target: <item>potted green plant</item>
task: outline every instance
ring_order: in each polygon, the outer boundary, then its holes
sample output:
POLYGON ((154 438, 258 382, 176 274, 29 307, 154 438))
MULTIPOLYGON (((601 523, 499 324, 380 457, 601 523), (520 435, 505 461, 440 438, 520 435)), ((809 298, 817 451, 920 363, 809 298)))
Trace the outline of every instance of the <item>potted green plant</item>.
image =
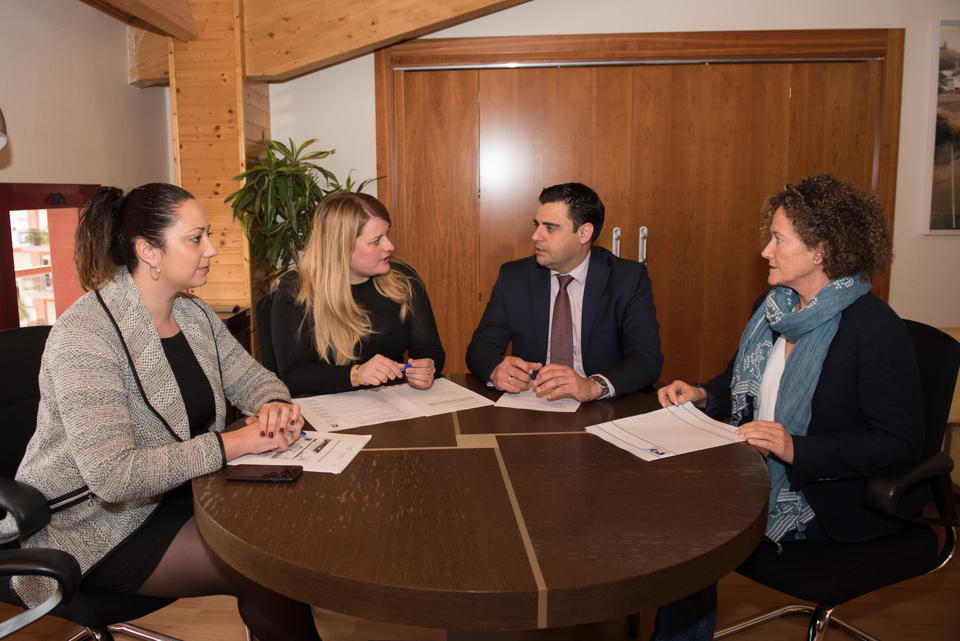
POLYGON ((267 286, 298 262, 299 256, 312 232, 314 212, 321 201, 331 194, 346 191, 360 191, 374 179, 369 179, 357 184, 348 176, 342 185, 334 174, 313 162, 333 154, 336 150, 303 152, 317 140, 309 139, 298 147, 291 138, 289 147, 276 140, 263 140, 266 150, 265 158, 254 158, 252 167, 234 178, 246 182, 224 200, 232 204, 234 219, 242 222, 244 233, 249 240, 252 259, 265 265, 267 286), (320 184, 321 176, 325 184, 320 184))

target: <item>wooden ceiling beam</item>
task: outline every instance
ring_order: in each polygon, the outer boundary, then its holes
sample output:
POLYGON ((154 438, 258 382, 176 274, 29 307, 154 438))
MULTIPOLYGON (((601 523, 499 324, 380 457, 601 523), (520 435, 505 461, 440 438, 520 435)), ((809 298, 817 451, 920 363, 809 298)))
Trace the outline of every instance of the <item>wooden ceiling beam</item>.
POLYGON ((151 32, 132 26, 128 26, 128 83, 141 88, 156 86, 169 86, 168 37, 151 32))
POLYGON ((187 0, 80 0, 132 26, 174 37, 183 41, 188 41, 198 37, 199 33, 187 0))
POLYGON ((245 71, 247 76, 256 80, 275 81, 285 80, 363 55, 406 39, 414 38, 524 3, 530 0, 367 0, 363 2, 352 0, 244 0, 245 71))

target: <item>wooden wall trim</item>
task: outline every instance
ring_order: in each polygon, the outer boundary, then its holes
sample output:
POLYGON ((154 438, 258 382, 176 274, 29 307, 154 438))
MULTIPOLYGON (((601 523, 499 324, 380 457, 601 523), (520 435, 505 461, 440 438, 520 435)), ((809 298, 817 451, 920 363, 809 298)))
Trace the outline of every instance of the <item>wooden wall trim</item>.
POLYGON ((865 58, 884 57, 888 53, 890 33, 897 30, 875 29, 843 29, 839 30, 811 30, 620 34, 411 40, 386 49, 392 68, 428 66, 452 66, 498 64, 604 62, 726 60, 865 58))
MULTIPOLYGON (((393 79, 394 70, 390 61, 390 48, 377 51, 374 56, 376 99, 376 138, 377 176, 385 176, 385 180, 377 181, 377 190, 378 198, 390 212, 394 212, 397 201, 396 194, 397 182, 394 178, 396 174, 395 141, 395 121, 394 98, 395 83, 393 79)), ((395 241, 395 232, 391 230, 392 236, 391 241, 395 241)))
MULTIPOLYGON (((886 211, 892 231, 894 223, 899 154, 899 140, 902 92, 905 31, 901 29, 889 29, 887 43, 888 47, 884 60, 882 83, 882 99, 878 147, 880 151, 877 170, 876 189, 881 195, 886 206, 886 211)), ((890 276, 889 271, 874 282, 874 292, 885 301, 889 300, 890 276)))

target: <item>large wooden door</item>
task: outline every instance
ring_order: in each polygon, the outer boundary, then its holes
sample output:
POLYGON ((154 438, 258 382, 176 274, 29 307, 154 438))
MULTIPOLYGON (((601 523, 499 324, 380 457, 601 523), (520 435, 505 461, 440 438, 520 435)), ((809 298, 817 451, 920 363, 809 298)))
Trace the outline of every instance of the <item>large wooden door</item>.
POLYGON ((542 188, 568 182, 582 182, 596 191, 605 204, 605 222, 597 244, 610 249, 613 228, 630 226, 630 138, 623 133, 631 118, 631 69, 622 67, 510 69, 480 71, 480 301, 485 306, 502 262, 533 255, 533 220, 542 188))
POLYGON ((665 362, 663 380, 701 381, 721 371, 734 350, 749 313, 749 305, 766 286, 766 265, 759 255, 760 206, 765 196, 782 187, 787 176, 790 64, 731 64, 727 65, 669 65, 634 69, 633 186, 638 225, 648 227, 647 264, 653 284, 665 362))
POLYGON ((875 137, 879 84, 876 62, 832 62, 828 63, 687 65, 636 67, 634 72, 633 185, 637 224, 649 227, 647 260, 657 304, 665 362, 662 380, 704 381, 722 370, 734 352, 754 298, 767 289, 767 264, 760 256, 760 208, 766 196, 811 173, 827 171, 863 187, 874 187, 875 137))
POLYGON ((831 171, 860 185, 877 188, 882 73, 878 62, 750 63, 397 72, 403 113, 396 143, 403 176, 396 194, 399 252, 421 270, 433 300, 448 358, 447 371, 463 371, 466 346, 489 294, 501 263, 532 254, 531 222, 542 187, 574 180, 594 187, 606 204, 607 219, 598 244, 610 248, 613 227, 622 228, 621 257, 638 258, 640 226, 648 228, 647 262, 653 283, 665 361, 663 379, 703 380, 721 371, 736 348, 753 300, 766 289, 766 263, 760 256, 760 208, 766 196, 814 171, 831 171))
POLYGON ((478 71, 439 71, 405 73, 403 97, 403 126, 398 133, 398 159, 403 162, 404 181, 400 184, 399 205, 395 212, 398 253, 419 270, 426 284, 446 355, 445 372, 466 372, 464 356, 473 330, 479 322, 480 310, 478 303, 480 264, 479 254, 478 155, 478 71))
POLYGON ((881 75, 879 61, 859 62, 797 63, 791 66, 789 179, 794 180, 816 172, 828 172, 863 188, 877 189, 878 167, 877 140, 881 75))

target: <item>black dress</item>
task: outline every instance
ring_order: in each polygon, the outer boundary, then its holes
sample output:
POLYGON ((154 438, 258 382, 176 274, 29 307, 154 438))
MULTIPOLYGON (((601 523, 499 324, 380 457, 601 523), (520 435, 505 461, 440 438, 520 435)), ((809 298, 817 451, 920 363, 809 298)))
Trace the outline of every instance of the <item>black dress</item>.
POLYGON ((410 278, 413 289, 411 308, 404 323, 400 321, 400 305, 378 293, 373 277, 358 285, 351 286, 354 301, 369 313, 373 332, 368 340, 361 342, 358 357, 348 365, 333 365, 321 360, 314 343, 312 315, 306 315, 303 308, 295 302, 300 286, 299 272, 290 272, 281 279, 271 312, 271 328, 280 378, 287 386, 293 396, 308 394, 313 395, 349 391, 353 389, 350 379, 350 370, 354 364, 363 363, 378 353, 396 362, 403 362, 405 352, 412 359, 432 358, 438 377, 443 368, 445 356, 425 286, 412 270, 402 265, 395 264, 391 267, 410 278))
MULTIPOLYGON (((82 580, 83 584, 129 595, 135 594, 154 571, 177 534, 193 514, 192 487, 189 482, 165 493, 159 506, 142 526, 86 573, 82 580)), ((161 339, 162 346, 183 398, 190 426, 191 438, 208 432, 216 416, 215 400, 211 386, 182 332, 170 338, 161 339)))

